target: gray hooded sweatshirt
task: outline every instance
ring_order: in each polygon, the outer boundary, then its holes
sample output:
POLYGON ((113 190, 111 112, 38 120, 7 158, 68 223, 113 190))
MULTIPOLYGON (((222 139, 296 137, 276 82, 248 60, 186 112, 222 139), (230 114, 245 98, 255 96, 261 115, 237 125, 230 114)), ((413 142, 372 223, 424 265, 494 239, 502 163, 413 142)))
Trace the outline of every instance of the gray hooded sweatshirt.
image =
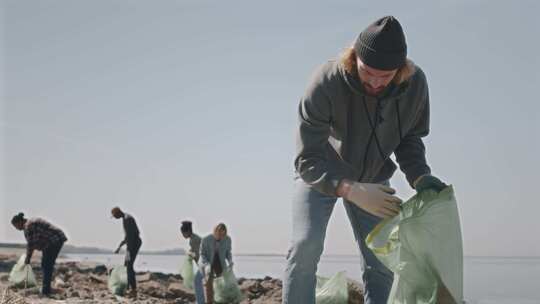
POLYGON ((297 138, 295 165, 297 176, 320 192, 335 197, 337 186, 342 179, 371 183, 380 183, 390 179, 397 167, 390 158, 393 152, 401 169, 405 174, 410 185, 421 175, 430 173, 430 169, 426 162, 425 147, 421 138, 429 134, 429 98, 426 78, 419 66, 411 77, 399 85, 392 83, 377 97, 365 94, 358 76, 347 73, 340 61, 330 61, 322 66, 315 74, 306 92, 299 105, 299 124, 297 138))

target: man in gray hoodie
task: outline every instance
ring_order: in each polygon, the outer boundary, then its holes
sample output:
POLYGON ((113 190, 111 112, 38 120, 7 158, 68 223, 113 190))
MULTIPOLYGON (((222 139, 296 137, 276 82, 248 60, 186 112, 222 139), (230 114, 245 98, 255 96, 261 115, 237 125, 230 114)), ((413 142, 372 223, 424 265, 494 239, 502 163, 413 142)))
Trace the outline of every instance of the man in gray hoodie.
POLYGON ((298 108, 299 120, 295 164, 296 174, 295 195, 293 201, 293 222, 292 243, 288 255, 283 290, 283 304, 315 304, 316 269, 323 249, 327 225, 337 198, 342 197, 362 257, 361 266, 363 272, 364 300, 366 304, 379 304, 386 303, 394 276, 374 255, 366 246, 365 239, 368 233, 384 218, 392 217, 398 214, 401 200, 394 195, 395 190, 389 187, 389 181, 397 167, 389 157, 393 154, 411 186, 420 192, 426 189, 442 190, 446 185, 431 174, 431 170, 426 161, 423 139, 429 132, 429 98, 426 78, 422 70, 408 59, 405 37, 400 23, 392 15, 377 20, 360 33, 353 46, 345 51, 340 60, 327 62, 315 74, 298 108))

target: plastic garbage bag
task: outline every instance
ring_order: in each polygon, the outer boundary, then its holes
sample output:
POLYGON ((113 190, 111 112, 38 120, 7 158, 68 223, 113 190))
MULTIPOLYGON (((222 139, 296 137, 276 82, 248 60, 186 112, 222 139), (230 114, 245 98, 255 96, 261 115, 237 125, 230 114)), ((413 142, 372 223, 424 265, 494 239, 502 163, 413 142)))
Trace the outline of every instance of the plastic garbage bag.
POLYGON ((194 285, 194 270, 193 261, 192 257, 188 256, 186 256, 181 269, 181 273, 180 273, 183 279, 183 285, 189 289, 193 289, 194 285))
POLYGON ((26 254, 23 254, 18 261, 13 267, 9 275, 8 279, 11 284, 16 287, 21 288, 28 288, 37 286, 37 281, 34 273, 32 269, 31 265, 25 264, 26 254))
POLYGON ((215 278, 213 282, 214 296, 214 301, 217 303, 238 303, 242 301, 243 297, 238 285, 237 280, 233 272, 230 268, 227 268, 220 277, 215 278))
POLYGON ((128 283, 127 276, 127 268, 124 266, 115 266, 112 270, 109 276, 108 283, 109 290, 115 295, 117 295, 122 296, 127 288, 128 283))
POLYGON ((385 220, 376 226, 366 239, 367 246, 372 250, 382 263, 394 272, 394 280, 388 302, 390 304, 418 304, 463 303, 463 255, 461 231, 458 210, 453 188, 449 186, 439 193, 432 190, 423 191, 402 204, 402 209, 399 215, 393 218, 385 220))
POLYGON ((346 276, 344 272, 340 272, 329 278, 317 277, 316 294, 316 304, 348 304, 348 285, 346 276))

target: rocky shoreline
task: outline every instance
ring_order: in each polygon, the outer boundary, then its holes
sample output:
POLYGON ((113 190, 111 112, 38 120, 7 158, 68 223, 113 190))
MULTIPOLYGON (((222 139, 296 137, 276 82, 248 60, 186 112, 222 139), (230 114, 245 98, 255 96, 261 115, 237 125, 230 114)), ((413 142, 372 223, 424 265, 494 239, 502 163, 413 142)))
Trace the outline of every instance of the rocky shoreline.
MULTIPOLYGON (((9 286, 8 277, 11 269, 18 259, 15 255, 0 255, 0 302, 3 296, 18 300, 18 304, 31 303, 41 304, 56 303, 137 303, 148 304, 161 303, 180 304, 195 303, 194 291, 183 286, 181 276, 177 274, 165 274, 157 272, 141 272, 137 273, 139 295, 137 300, 116 297, 109 292, 107 285, 108 268, 104 265, 72 262, 61 262, 57 264, 53 287, 58 289, 58 293, 54 294, 52 298, 41 298, 38 288, 20 289, 15 289, 9 286)), ((281 304, 282 283, 280 279, 266 277, 261 279, 253 279, 239 278, 238 283, 245 299, 240 304, 281 304)), ((356 281, 349 281, 349 303, 359 304, 363 303, 361 286, 356 281)), ((41 271, 39 267, 39 261, 33 261, 32 265, 39 282, 41 282, 41 271)))

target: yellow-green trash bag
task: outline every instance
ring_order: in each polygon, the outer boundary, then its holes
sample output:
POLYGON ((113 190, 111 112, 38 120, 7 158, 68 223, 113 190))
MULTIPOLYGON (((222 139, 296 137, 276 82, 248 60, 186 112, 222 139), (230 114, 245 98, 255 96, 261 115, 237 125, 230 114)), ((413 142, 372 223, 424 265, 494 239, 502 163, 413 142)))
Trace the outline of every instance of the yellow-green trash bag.
POLYGON ((243 296, 239 288, 236 277, 231 269, 227 268, 220 277, 215 278, 213 282, 214 296, 214 301, 217 303, 228 303, 226 304, 238 303, 243 300, 243 296))
POLYGON ((382 263, 386 265, 394 274, 394 280, 387 304, 410 304, 463 303, 463 255, 461 231, 458 210, 453 188, 450 186, 438 193, 432 190, 426 190, 414 196, 402 205, 401 213, 393 218, 385 220, 376 226, 366 239, 367 246, 372 250, 382 263))
POLYGON ((112 270, 109 276, 108 281, 108 287, 111 292, 115 295, 122 296, 127 288, 128 283, 127 276, 127 268, 124 266, 115 266, 112 270))
POLYGON ((23 254, 18 261, 13 267, 9 275, 8 280, 12 286, 19 288, 28 288, 32 287, 37 286, 37 281, 34 273, 32 269, 31 265, 25 264, 26 254, 23 254))
POLYGON ((329 278, 317 277, 316 292, 316 304, 348 304, 348 285, 346 276, 344 272, 340 272, 329 278))
POLYGON ((181 274, 183 280, 183 284, 186 288, 193 289, 194 285, 194 271, 193 260, 191 256, 186 256, 183 263, 180 274, 181 274))

